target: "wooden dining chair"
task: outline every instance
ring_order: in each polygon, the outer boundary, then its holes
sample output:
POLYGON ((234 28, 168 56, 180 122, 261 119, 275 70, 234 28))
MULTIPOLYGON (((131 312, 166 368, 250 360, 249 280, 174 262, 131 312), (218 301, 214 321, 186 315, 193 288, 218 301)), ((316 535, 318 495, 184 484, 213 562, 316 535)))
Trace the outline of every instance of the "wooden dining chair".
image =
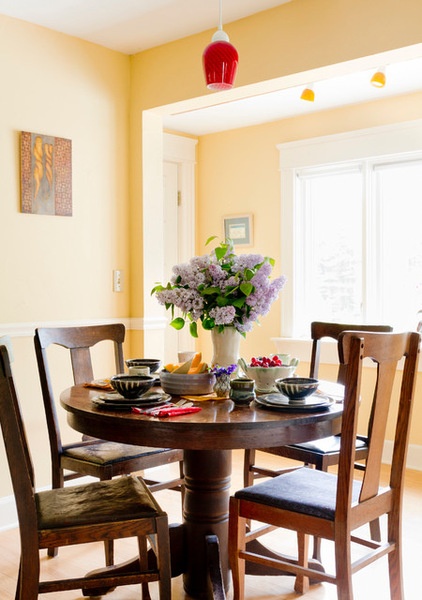
MULTIPOLYGON (((323 471, 327 471, 330 466, 339 464, 341 435, 334 435, 321 439, 273 448, 259 449, 260 452, 267 453, 294 460, 323 471)), ((312 346, 309 377, 318 378, 322 340, 329 338, 338 341, 340 335, 344 331, 391 332, 393 327, 385 325, 364 325, 333 323, 316 321, 311 323, 311 332, 312 346)), ((245 450, 244 463, 244 487, 252 485, 255 479, 269 476, 274 477, 282 473, 284 469, 269 469, 264 465, 256 464, 256 450, 245 450)), ((364 468, 362 461, 366 459, 368 451, 368 432, 356 435, 356 469, 364 468)), ((314 539, 313 558, 321 562, 320 539, 314 539)), ((372 538, 379 541, 380 537, 379 522, 375 521, 371 526, 372 538)), ((337 382, 344 384, 344 365, 339 364, 337 382)))
POLYGON ((36 600, 39 594, 82 588, 96 595, 96 590, 137 583, 142 583, 144 599, 149 597, 147 586, 149 582, 158 581, 161 600, 168 600, 171 596, 171 579, 169 533, 167 515, 160 507, 144 482, 134 475, 111 480, 38 492, 35 488, 34 473, 19 404, 10 367, 10 363, 6 346, 0 346, 0 421, 15 498, 19 522, 21 553, 15 600, 36 600), (40 581, 40 549, 102 541, 127 537, 137 537, 139 550, 139 572, 113 573, 104 569, 100 575, 93 572, 87 577, 76 577, 57 580, 40 581), (155 559, 148 558, 148 547, 154 552, 155 559))
MULTIPOLYGON (((34 340, 49 439, 52 470, 52 488, 62 488, 65 481, 85 476, 92 476, 104 481, 120 475, 125 475, 176 462, 179 462, 179 477, 170 480, 158 481, 145 476, 144 480, 153 492, 165 489, 183 490, 183 451, 178 449, 158 448, 125 444, 91 438, 68 444, 62 442, 48 359, 48 349, 55 344, 69 350, 73 374, 74 385, 92 382, 94 378, 91 351, 93 347, 101 342, 111 341, 114 345, 116 374, 124 372, 123 347, 125 328, 123 324, 101 325, 77 327, 36 328, 34 340)), ((113 541, 106 543, 106 565, 113 564, 113 541)), ((50 547, 47 554, 54 556, 57 551, 50 547)))
POLYGON ((345 394, 341 436, 342 440, 337 474, 303 467, 238 491, 230 500, 229 535, 229 556, 233 576, 234 600, 240 600, 244 597, 245 561, 250 561, 296 575, 296 591, 302 593, 307 590, 309 577, 314 581, 324 581, 337 585, 337 600, 353 600, 352 575, 378 558, 388 555, 391 600, 404 600, 401 555, 401 519, 404 476, 412 410, 417 372, 420 336, 417 332, 403 333, 383 333, 343 332, 339 339, 340 361, 344 369, 345 394), (361 472, 362 480, 354 480, 355 443, 360 407, 369 400, 361 398, 362 363, 365 357, 371 359, 376 365, 375 382, 371 396, 372 432, 368 439, 368 453, 365 470, 361 472), (272 530, 279 527, 296 531, 298 538, 298 564, 293 565, 283 557, 268 559, 259 554, 256 546, 258 537, 268 531, 268 527, 272 530), (335 573, 328 573, 309 566, 307 553, 309 535, 334 541, 335 573), (394 446, 388 486, 380 486, 380 475, 383 446, 386 438, 387 418, 394 418, 395 428, 394 446), (383 515, 387 516, 387 538, 379 542, 365 538, 357 529, 383 515), (405 356, 398 407, 391 400, 398 363, 405 356), (246 523, 252 520, 266 525, 248 533, 246 523), (365 556, 352 554, 352 542, 367 550, 365 556), (249 552, 246 543, 255 539, 254 552, 249 552))
MULTIPOLYGON (((308 465, 314 465, 317 469, 326 471, 330 465, 338 464, 340 445, 340 435, 313 441, 273 448, 259 449, 259 452, 271 454, 295 460, 308 465)), ((311 331, 312 346, 309 378, 318 378, 322 339, 329 338, 337 341, 341 333, 346 330, 353 331, 385 332, 391 332, 393 327, 382 325, 358 325, 323 322, 311 322, 311 331)), ((270 469, 256 463, 256 450, 245 450, 244 465, 244 487, 252 485, 255 479, 269 476, 274 477, 281 473, 284 469, 278 470, 270 469)), ((366 459, 367 451, 366 435, 358 435, 356 442, 357 453, 356 460, 366 459)), ((343 366, 339 364, 337 383, 344 383, 343 366)))

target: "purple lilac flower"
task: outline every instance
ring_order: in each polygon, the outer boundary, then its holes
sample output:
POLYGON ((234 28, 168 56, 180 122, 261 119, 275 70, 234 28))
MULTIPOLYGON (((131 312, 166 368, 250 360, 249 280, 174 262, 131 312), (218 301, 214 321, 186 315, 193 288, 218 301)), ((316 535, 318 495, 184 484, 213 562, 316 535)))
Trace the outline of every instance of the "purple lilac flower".
POLYGON ((210 317, 214 319, 216 325, 232 325, 235 317, 236 313, 235 307, 229 305, 224 307, 218 307, 211 309, 209 313, 210 317))
POLYGON ((218 377, 222 375, 230 375, 236 370, 237 366, 236 364, 231 364, 231 365, 224 367, 220 367, 219 365, 215 365, 211 370, 211 372, 215 374, 217 378, 218 377))
POLYGON ((233 271, 242 271, 246 269, 254 269, 256 266, 264 261, 264 256, 257 254, 246 254, 242 255, 236 256, 233 262, 233 271))

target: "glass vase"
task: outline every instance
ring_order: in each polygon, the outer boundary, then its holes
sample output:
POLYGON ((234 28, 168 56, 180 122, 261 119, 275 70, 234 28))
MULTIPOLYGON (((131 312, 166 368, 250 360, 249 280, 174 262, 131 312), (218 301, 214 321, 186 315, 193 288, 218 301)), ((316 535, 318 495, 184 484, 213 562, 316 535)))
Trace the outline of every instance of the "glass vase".
POLYGON ((212 366, 226 367, 233 364, 237 364, 240 355, 239 353, 241 337, 240 333, 233 327, 225 327, 221 333, 216 329, 212 329, 211 332, 213 348, 212 366))

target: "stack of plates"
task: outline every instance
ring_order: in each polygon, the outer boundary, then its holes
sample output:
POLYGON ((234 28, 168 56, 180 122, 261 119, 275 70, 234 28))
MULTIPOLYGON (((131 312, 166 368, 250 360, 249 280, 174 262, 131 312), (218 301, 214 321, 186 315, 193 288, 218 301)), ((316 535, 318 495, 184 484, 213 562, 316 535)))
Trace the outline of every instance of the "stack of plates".
POLYGON ((318 390, 315 393, 303 399, 292 401, 286 396, 280 393, 273 393, 257 396, 255 402, 261 407, 279 410, 302 411, 322 410, 330 407, 335 401, 332 397, 326 395, 318 390))
POLYGON ((167 404, 171 400, 171 396, 169 394, 151 391, 150 391, 137 398, 132 399, 128 399, 115 392, 101 394, 93 398, 92 401, 97 407, 101 408, 117 410, 130 410, 132 406, 137 406, 145 408, 149 408, 156 407, 167 404))

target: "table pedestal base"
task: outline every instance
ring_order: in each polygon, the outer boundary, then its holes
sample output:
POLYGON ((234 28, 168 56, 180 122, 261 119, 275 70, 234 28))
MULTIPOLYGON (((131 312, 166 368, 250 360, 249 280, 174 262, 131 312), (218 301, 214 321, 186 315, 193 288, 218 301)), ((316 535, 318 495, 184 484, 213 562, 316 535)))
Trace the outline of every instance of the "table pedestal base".
MULTIPOLYGON (((185 489, 185 495, 183 515, 186 543, 189 548, 189 556, 184 575, 184 589, 191 596, 198 599, 207 598, 209 591, 208 563, 207 554, 207 536, 215 536, 218 540, 220 547, 227 548, 228 542, 228 512, 230 491, 231 469, 231 450, 185 450, 184 459, 185 489)), ((225 591, 229 586, 229 572, 227 551, 220 553, 221 581, 225 591)))

